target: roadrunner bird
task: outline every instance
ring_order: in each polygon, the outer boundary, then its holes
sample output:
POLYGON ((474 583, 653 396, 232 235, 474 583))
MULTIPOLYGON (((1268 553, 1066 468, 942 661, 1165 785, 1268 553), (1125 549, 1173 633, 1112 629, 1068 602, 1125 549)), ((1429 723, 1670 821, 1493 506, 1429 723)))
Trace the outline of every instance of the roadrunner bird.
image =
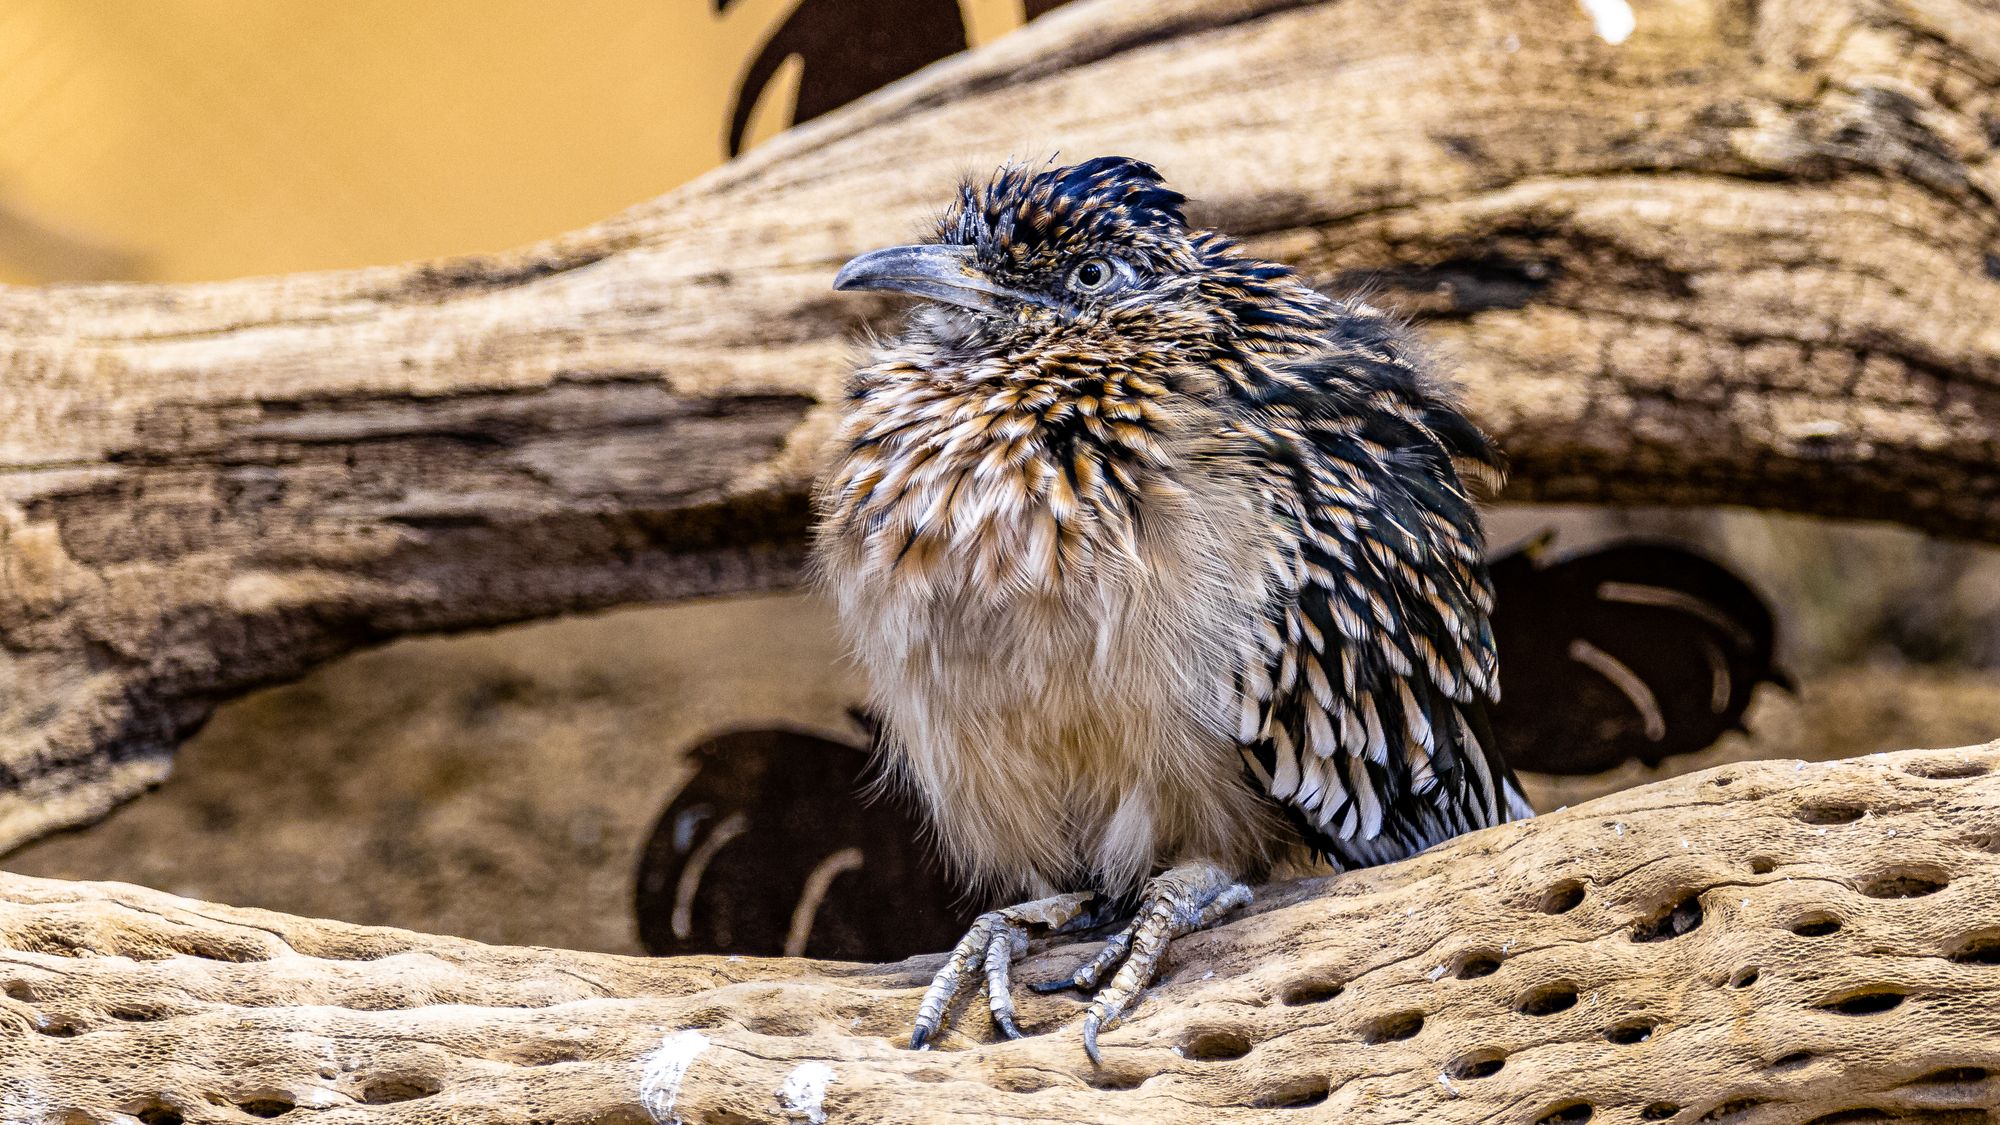
POLYGON ((898 290, 927 300, 851 379, 835 462, 817 489, 816 563, 874 689, 891 766, 921 799, 946 855, 977 884, 1034 900, 982 915, 947 960, 919 1006, 912 1047, 934 1038, 958 994, 982 977, 995 1024, 1018 1037, 1009 977, 1032 932, 1074 932, 1131 914, 1098 955, 1044 989, 1097 990, 1082 1024, 1087 1052, 1154 978, 1167 943, 1248 903, 1246 883, 1314 853, 1344 868, 1385 862, 1529 812, 1487 733, 1482 709, 1497 687, 1481 526, 1465 481, 1496 481, 1501 461, 1393 319, 1362 302, 1332 299, 1183 218, 1183 199, 1145 162, 1108 156, 1068 167, 1004 167, 986 184, 965 183, 929 242, 865 253, 839 271, 836 290, 898 290))

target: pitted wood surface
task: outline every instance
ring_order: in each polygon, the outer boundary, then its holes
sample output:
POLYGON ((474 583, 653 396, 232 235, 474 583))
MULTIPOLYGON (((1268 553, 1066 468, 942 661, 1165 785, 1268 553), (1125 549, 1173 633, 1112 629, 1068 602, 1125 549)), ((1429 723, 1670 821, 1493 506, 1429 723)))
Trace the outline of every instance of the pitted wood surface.
POLYGON ((474 627, 624 602, 778 587, 796 581, 808 481, 854 332, 893 306, 829 293, 832 271, 851 252, 908 238, 962 172, 1020 154, 1125 152, 1156 162, 1200 203, 1195 215, 1341 289, 1366 284, 1421 315, 1468 385, 1471 410, 1512 456, 1515 498, 1754 504, 2000 539, 2000 216, 2000 12, 1951 0, 1640 1, 1631 38, 1607 44, 1574 0, 1173 0, 1093 0, 794 131, 696 183, 590 229, 507 256, 192 286, 95 286, 0 290, 0 848, 93 818, 164 774, 173 746, 223 699, 397 633, 474 627))
MULTIPOLYGON (((1463 838, 1398 865, 1264 890, 1253 914, 1177 944, 1167 976, 1105 1041, 1105 1067, 1091 1068, 1076 1036, 1077 1001, 1022 996, 1027 1040, 997 1043, 978 1004, 935 1052, 900 1046, 934 958, 881 967, 715 957, 662 960, 513 948, 203 904, 136 887, 0 878, 0 1120, 229 1122, 296 1112, 321 1122, 783 1122, 1067 1121, 1652 1122, 1824 1123, 1896 1119, 1989 1122, 2000 1084, 2000 744, 1825 763, 1766 762, 1723 766, 1463 838)), ((1025 981, 1055 976, 1089 947, 1037 951, 1019 973, 1025 981)))

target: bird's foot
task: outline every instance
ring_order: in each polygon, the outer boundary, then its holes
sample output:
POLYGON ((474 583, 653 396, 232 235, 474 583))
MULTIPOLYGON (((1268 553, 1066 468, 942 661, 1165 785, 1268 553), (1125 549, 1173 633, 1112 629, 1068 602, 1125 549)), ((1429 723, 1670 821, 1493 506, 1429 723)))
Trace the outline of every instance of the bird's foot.
POLYGON ((1031 987, 1039 992, 1070 990, 1096 991, 1082 1024, 1085 1049, 1094 1064, 1101 1063, 1097 1039, 1100 1031, 1115 1025, 1139 994, 1154 980, 1168 944, 1177 937, 1203 928, 1252 901, 1251 891, 1216 865, 1201 863, 1172 868, 1150 881, 1141 895, 1137 911, 1129 923, 1109 939, 1102 950, 1077 968, 1069 977, 1031 987), (1119 966, 1109 983, 1098 989, 1099 982, 1114 964, 1119 966))
POLYGON ((1038 927, 1049 933, 1060 933, 1079 924, 1091 924, 1090 908, 1099 897, 1090 891, 1058 895, 981 914, 951 953, 921 1000, 910 1042, 911 1049, 922 1049, 937 1033, 956 997, 983 973, 991 1013, 995 1024, 1009 1039, 1022 1036, 1015 1020, 1010 978, 1012 963, 1025 952, 1030 931, 1038 927))

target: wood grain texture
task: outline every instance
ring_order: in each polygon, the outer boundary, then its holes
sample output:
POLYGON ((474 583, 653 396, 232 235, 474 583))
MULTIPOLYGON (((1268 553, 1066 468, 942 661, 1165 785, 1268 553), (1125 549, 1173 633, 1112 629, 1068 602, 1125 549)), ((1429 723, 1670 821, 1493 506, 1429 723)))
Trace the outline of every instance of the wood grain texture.
MULTIPOLYGON (((1105 1035, 1102 1069, 1085 1060, 1074 1024, 1080 1001, 1027 996, 1025 1040, 998 1042, 979 1004, 934 1052, 901 1046, 934 957, 877 967, 771 959, 639 958, 506 947, 205 904, 126 886, 0 877, 0 1115, 10 1121, 174 1120, 216 1124, 306 1110, 315 1122, 507 1125, 621 1122, 827 1122, 1066 1121, 1640 1123, 1775 1125, 1865 1120, 1991 1123, 2000 1092, 2000 743, 1952 751, 1913 751, 1834 763, 1752 762, 1689 775, 1472 835, 1392 866, 1266 889, 1250 915, 1177 943, 1168 972, 1125 1025, 1105 1035)), ((1032 953, 1020 979, 1054 977, 1090 950, 1075 945, 1032 953)))
POLYGON ((568 237, 498 257, 217 284, 0 290, 0 848, 93 818, 164 774, 173 747, 222 699, 393 634, 476 627, 611 604, 780 587, 797 580, 809 481, 854 333, 894 306, 827 292, 835 266, 855 250, 907 239, 959 174, 1017 154, 1125 152, 1155 161, 1199 202, 1197 216, 1339 288, 1368 284, 1421 317, 1513 462, 1516 499, 1754 504, 2000 540, 2000 94, 2000 12, 1951 0, 1641 0, 1632 38, 1608 45, 1572 0, 1171 0, 1094 0, 797 129, 684 189, 568 237))

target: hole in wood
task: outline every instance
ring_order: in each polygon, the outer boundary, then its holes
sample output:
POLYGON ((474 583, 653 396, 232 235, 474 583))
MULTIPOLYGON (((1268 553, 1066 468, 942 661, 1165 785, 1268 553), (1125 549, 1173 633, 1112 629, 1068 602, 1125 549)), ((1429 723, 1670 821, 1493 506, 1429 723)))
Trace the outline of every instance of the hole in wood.
POLYGON ((1362 1041, 1371 1044, 1409 1039, 1417 1034, 1423 1027, 1424 1017, 1420 1011, 1404 1011, 1391 1014, 1369 1022, 1362 1029, 1362 1041))
POLYGON ((1891 989, 1871 989, 1836 998, 1817 1005, 1821 1009, 1849 1016, 1863 1016, 1883 1013, 1894 1009, 1902 1004, 1907 997, 1904 993, 1891 989))
POLYGON ((1556 1104, 1536 1119, 1535 1125, 1579 1125, 1590 1120, 1594 1114, 1594 1108, 1590 1103, 1581 1101, 1572 1101, 1556 1104))
POLYGON ((1490 1076, 1500 1071, 1505 1063, 1506 1053, 1498 1049, 1484 1049, 1462 1055, 1447 1065, 1445 1073, 1452 1078, 1462 1080, 1472 1080, 1490 1076))
POLYGON ((681 1028, 697 1030, 708 1030, 720 1027, 731 1021, 731 1014, 728 1009, 716 1006, 704 1006, 690 1013, 678 1023, 681 1028))
POLYGON ((1252 1108, 1305 1108, 1318 1105, 1326 1101, 1330 1091, 1327 1080, 1320 1077, 1296 1077, 1279 1082, 1252 1103, 1252 1108))
POLYGON ((1697 1120, 1706 1123, 1725 1121, 1750 1111, 1765 1103, 1760 1099, 1752 1098, 1741 1098, 1726 1101, 1716 1106, 1697 1120))
POLYGON ((1737 970, 1731 977, 1729 983, 1732 988, 1745 988, 1755 984, 1759 978, 1761 972, 1755 967, 1745 967, 1737 970))
POLYGON ((1631 932, 1631 940, 1643 943, 1671 940, 1697 929, 1704 920, 1703 910, 1697 894, 1690 892, 1649 918, 1636 924, 1631 932))
POLYGON ((226 935, 202 933, 180 933, 169 936, 164 943, 177 954, 207 960, 235 963, 250 963, 270 960, 271 955, 259 945, 248 939, 231 941, 226 935))
POLYGON ((1603 1034, 1607 1041, 1620 1045, 1631 1045, 1646 1041, 1653 1036, 1656 1025, 1650 1021, 1642 1019, 1634 1019, 1619 1022, 1607 1028, 1603 1034))
POLYGON ((1550 888, 1543 894, 1540 904, 1540 910, 1544 913, 1554 915, 1568 912, 1581 903, 1585 896, 1585 889, 1582 883, 1576 880, 1566 880, 1550 888))
POLYGON ((1932 1071, 1904 1084, 1905 1088, 1922 1086, 1951 1087, 1975 1086, 1984 1084, 1993 1072, 1978 1066, 1959 1066, 1932 1071))
POLYGON ((2000 852, 2000 831, 1989 833, 1977 833, 1966 836, 1960 838, 1959 842, 1968 846, 1991 852, 2000 852))
POLYGON ((1498 970, 1501 963, 1499 955, 1486 951, 1477 951, 1462 955, 1455 968, 1455 976, 1459 979, 1473 979, 1490 975, 1498 970))
POLYGON ((1937 780, 1958 780, 1982 776, 1990 772, 1990 766, 1970 759, 1934 759, 1909 763, 1903 766, 1904 772, 1923 778, 1937 780))
POLYGON ((1782 1056, 1772 1061, 1769 1065, 1773 1070, 1789 1070, 1804 1066, 1812 1060, 1813 1056, 1810 1052, 1802 1051, 1795 1051, 1782 1056))
POLYGON ((1804 937, 1816 937, 1825 936, 1838 932, 1843 924, 1839 918, 1823 912, 1815 912, 1803 916, 1790 923, 1788 928, 1793 934, 1804 937))
POLYGON ((82 1031, 82 1026, 70 1017, 58 1015, 42 1017, 36 1024, 36 1029, 43 1035, 59 1038, 74 1037, 82 1031))
POLYGON ((1287 1006, 1298 1006, 1326 1002, 1339 996, 1344 989, 1341 983, 1321 978, 1310 978, 1289 984, 1280 996, 1281 1003, 1287 1006))
POLYGON ((1935 893, 1945 888, 1949 881, 1942 872, 1902 869, 1882 873, 1863 883, 1859 889, 1864 895, 1879 899, 1904 899, 1922 897, 1935 893))
POLYGON ((1675 1103, 1667 1102, 1654 1102, 1643 1108, 1641 1112, 1641 1119, 1649 1121, 1663 1121, 1671 1118, 1679 1112, 1681 1107, 1675 1103))
POLYGON ((1749 865, 1752 874, 1760 875, 1772 873, 1776 868, 1776 862, 1768 857, 1758 856, 1751 858, 1749 865))
POLYGON ((392 1076, 373 1079, 363 1087, 362 1100, 365 1104, 382 1105, 421 1099, 435 1095, 441 1088, 438 1084, 423 1079, 407 1076, 392 1076))
POLYGON ((238 1109, 251 1116, 261 1118, 274 1118, 291 1112, 296 1106, 291 1100, 280 1098, 255 1098, 236 1103, 238 1109))
POLYGON ((1238 1031, 1222 1029, 1203 1029, 1195 1032, 1182 1043, 1181 1050, 1184 1057, 1200 1061, 1227 1061, 1241 1058, 1250 1052, 1253 1046, 1248 1037, 1238 1031))
POLYGON ((1118 1069, 1110 1067, 1101 1067, 1093 1069, 1084 1075, 1085 1082, 1093 1088, 1108 1091, 1124 1091, 1138 1088, 1151 1076, 1144 1071, 1135 1069, 1118 1069))
POLYGON ((181 1112, 170 1105, 156 1099, 144 1102, 133 1111, 133 1115, 144 1125, 183 1125, 184 1118, 181 1112))
POLYGON ((2000 933, 1986 932, 1968 936, 1960 941, 1949 955, 1950 960, 1961 964, 2000 965, 2000 933))
POLYGON ((1536 987, 1523 994, 1517 1001, 1515 1007, 1521 1014, 1538 1017, 1550 1015, 1569 1009, 1577 1003, 1578 994, 1574 986, 1564 983, 1536 987))
POLYGON ((1811 803, 1801 807, 1795 814, 1800 821, 1814 825, 1835 825, 1851 823, 1860 820, 1866 813, 1865 809, 1854 805, 1830 803, 1811 803))

